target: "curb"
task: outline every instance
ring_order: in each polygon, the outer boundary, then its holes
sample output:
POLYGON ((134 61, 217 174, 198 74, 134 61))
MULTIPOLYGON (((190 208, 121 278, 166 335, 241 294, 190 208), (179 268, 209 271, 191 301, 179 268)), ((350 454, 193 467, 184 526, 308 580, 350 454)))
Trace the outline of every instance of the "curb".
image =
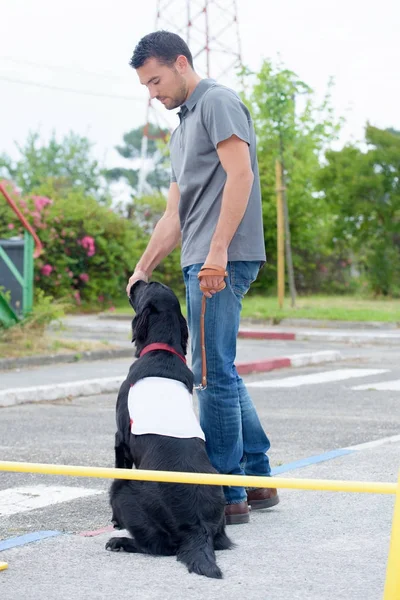
MULTIPOLYGON (((126 374, 118 376, 84 380, 46 385, 0 390, 0 407, 6 407, 29 403, 42 402, 50 402, 75 397, 118 392, 122 382, 126 379, 126 374)), ((281 368, 313 365, 340 360, 344 358, 341 352, 329 350, 310 353, 304 353, 285 357, 281 357, 237 364, 237 370, 240 375, 267 372, 281 368)))
POLYGON ((279 331, 275 332, 261 329, 257 330, 243 329, 239 329, 238 338, 245 339, 270 340, 310 341, 327 342, 336 342, 352 344, 369 344, 400 345, 400 333, 390 332, 381 333, 375 332, 360 332, 318 331, 295 332, 295 333, 279 331))
MULTIPOLYGON (((238 334, 238 338, 245 339, 272 340, 301 341, 336 342, 352 344, 373 344, 400 345, 400 331, 395 329, 371 329, 364 331, 351 330, 350 326, 342 330, 331 330, 322 328, 304 329, 301 331, 292 331, 288 330, 284 331, 281 325, 275 330, 276 326, 272 326, 268 329, 265 328, 266 322, 263 327, 241 325, 238 334)), ((66 332, 71 335, 78 331, 80 335, 85 333, 90 334, 96 333, 96 337, 103 336, 113 336, 119 339, 128 339, 127 334, 128 331, 126 322, 122 319, 109 320, 102 323, 100 318, 98 323, 88 323, 81 325, 69 323, 66 327, 66 332)))
POLYGON ((294 341, 298 338, 296 333, 282 332, 277 332, 262 330, 254 330, 240 329, 238 334, 238 338, 245 339, 271 340, 287 340, 294 341))
POLYGON ((101 360, 109 358, 118 358, 133 357, 134 353, 134 348, 115 348, 115 349, 91 351, 86 351, 71 353, 65 353, 45 355, 31 356, 18 358, 0 359, 0 370, 8 370, 29 367, 42 366, 60 363, 74 363, 82 361, 92 361, 101 360))
POLYGON ((101 378, 86 380, 28 387, 14 388, 6 390, 0 390, 0 407, 15 406, 13 405, 38 402, 55 401, 74 397, 95 395, 105 393, 112 393, 118 391, 120 386, 126 377, 126 375, 122 375, 108 378, 101 378))
MULTIPOLYGON (((353 329, 390 330, 399 331, 400 327, 400 320, 396 321, 351 321, 320 319, 296 318, 287 317, 277 320, 276 318, 262 319, 247 317, 243 317, 242 322, 250 325, 267 326, 307 327, 314 327, 320 329, 353 329)), ((132 320, 132 315, 129 313, 122 313, 116 314, 104 312, 96 315, 97 319, 101 320, 118 321, 123 321, 132 320)))

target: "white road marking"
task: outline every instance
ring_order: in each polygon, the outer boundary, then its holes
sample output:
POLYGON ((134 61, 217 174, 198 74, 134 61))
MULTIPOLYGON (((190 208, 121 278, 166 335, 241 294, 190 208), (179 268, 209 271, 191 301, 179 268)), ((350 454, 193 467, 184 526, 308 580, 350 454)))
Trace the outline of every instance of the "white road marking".
POLYGON ((355 386, 350 389, 354 390, 367 390, 390 391, 400 391, 400 380, 395 380, 391 381, 385 381, 381 382, 355 386))
POLYGON ((0 517, 9 516, 15 514, 37 509, 47 506, 77 499, 77 498, 86 497, 103 493, 103 490, 91 489, 80 487, 35 485, 37 486, 27 486, 10 488, 0 491, 0 517))
POLYGON ((351 378, 365 377, 385 373, 389 371, 386 369, 337 369, 339 370, 328 371, 297 376, 288 377, 280 379, 273 379, 246 383, 246 387, 269 388, 286 388, 297 387, 303 385, 308 385, 326 383, 345 380, 351 378))
POLYGON ((358 450, 356 451, 377 447, 389 443, 395 443, 400 442, 400 435, 391 436, 355 445, 344 448, 344 449, 349 450, 358 450))
POLYGON ((291 366, 296 367, 307 366, 313 364, 319 364, 325 362, 330 362, 342 360, 344 358, 343 354, 339 351, 333 350, 327 350, 325 351, 317 351, 309 353, 303 353, 291 355, 287 356, 291 361, 291 366))

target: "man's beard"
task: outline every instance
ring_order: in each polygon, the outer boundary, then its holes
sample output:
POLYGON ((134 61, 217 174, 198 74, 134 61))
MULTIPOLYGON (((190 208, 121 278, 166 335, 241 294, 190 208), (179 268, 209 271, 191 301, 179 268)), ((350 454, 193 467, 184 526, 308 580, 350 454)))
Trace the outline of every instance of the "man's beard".
POLYGON ((168 110, 172 110, 181 106, 185 101, 187 97, 188 89, 187 83, 186 82, 183 77, 179 76, 180 81, 180 85, 176 95, 172 98, 171 97, 172 102, 170 106, 167 107, 168 110))

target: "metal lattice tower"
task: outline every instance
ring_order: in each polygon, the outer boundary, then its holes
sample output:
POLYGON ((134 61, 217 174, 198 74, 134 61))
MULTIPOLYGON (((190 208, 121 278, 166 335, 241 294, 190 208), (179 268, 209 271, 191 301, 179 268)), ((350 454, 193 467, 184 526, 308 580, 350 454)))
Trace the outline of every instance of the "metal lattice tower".
MULTIPOLYGON (((212 78, 223 84, 234 85, 237 72, 242 65, 241 48, 236 0, 157 0, 155 30, 167 30, 178 34, 186 41, 192 53, 195 71, 202 77, 212 78)), ((146 123, 143 133, 141 155, 142 166, 140 172, 138 194, 142 195, 145 187, 147 148, 149 136, 149 126, 150 120, 160 124, 161 111, 156 102, 149 101, 147 110, 146 123)))
POLYGON ((235 69, 241 65, 241 51, 236 0, 157 0, 157 6, 156 29, 165 29, 176 33, 185 39, 193 55, 195 69, 201 76, 214 78, 222 83, 227 79, 232 82, 235 69))

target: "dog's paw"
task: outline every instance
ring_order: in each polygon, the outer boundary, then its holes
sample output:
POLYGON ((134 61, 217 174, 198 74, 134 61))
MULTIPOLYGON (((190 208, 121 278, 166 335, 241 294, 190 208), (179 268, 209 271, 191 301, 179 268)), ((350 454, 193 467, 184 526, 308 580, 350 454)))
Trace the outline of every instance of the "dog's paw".
POLYGON ((117 552, 122 551, 123 549, 123 542, 122 538, 114 537, 109 539, 109 540, 106 544, 105 549, 110 551, 117 552))

